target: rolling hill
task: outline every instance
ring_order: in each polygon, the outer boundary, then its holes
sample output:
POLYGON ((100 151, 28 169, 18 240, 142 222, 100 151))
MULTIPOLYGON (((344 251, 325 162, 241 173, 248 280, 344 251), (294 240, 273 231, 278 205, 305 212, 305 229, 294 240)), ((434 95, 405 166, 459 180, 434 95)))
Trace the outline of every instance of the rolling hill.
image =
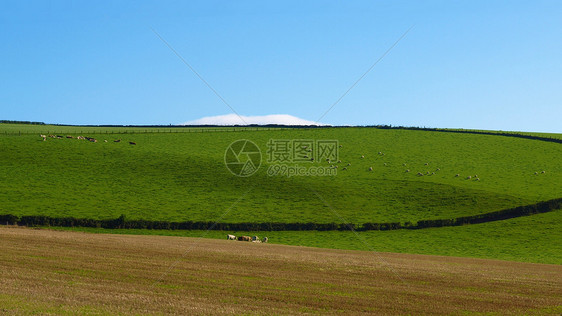
MULTIPOLYGON (((562 197, 562 146, 558 143, 505 136, 399 129, 363 128, 208 128, 88 127, 0 124, 0 214, 109 219, 125 214, 127 219, 173 221, 316 223, 416 222, 421 220, 451 218, 481 214, 562 197), (338 160, 294 163, 302 167, 338 167, 336 176, 268 176, 268 142, 272 140, 336 140, 340 146, 338 160), (249 139, 259 146, 262 154, 262 166, 251 177, 236 177, 225 167, 224 156, 229 144, 240 139, 249 139), (96 137, 97 143, 69 138, 41 140, 40 133, 60 135, 96 137)), ((326 242, 321 246, 357 249, 357 246, 326 242)), ((558 211, 551 216, 553 222, 561 219, 558 211)))

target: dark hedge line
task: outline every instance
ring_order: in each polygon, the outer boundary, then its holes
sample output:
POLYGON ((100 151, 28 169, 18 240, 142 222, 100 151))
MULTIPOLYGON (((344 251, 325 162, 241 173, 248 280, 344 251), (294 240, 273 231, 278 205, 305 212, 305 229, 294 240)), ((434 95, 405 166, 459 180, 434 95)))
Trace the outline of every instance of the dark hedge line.
MULTIPOLYGON (((49 124, 54 126, 69 127, 97 127, 102 128, 106 127, 154 128, 172 128, 183 129, 192 127, 195 128, 242 128, 260 128, 264 130, 269 129, 315 129, 338 128, 350 128, 349 126, 330 126, 302 125, 286 125, 274 124, 260 125, 256 124, 244 125, 78 125, 56 124, 49 124)), ((363 126, 352 126, 351 128, 367 128, 386 129, 430 131, 452 133, 479 134, 512 137, 551 142, 562 143, 562 139, 550 137, 546 137, 524 134, 517 132, 500 132, 486 131, 464 130, 456 130, 439 128, 406 126, 378 125, 365 125, 363 126)), ((4 120, 0 120, 0 123, 25 124, 38 125, 45 125, 45 122, 16 121, 4 120)), ((135 134, 148 133, 148 131, 116 131, 115 133, 130 133, 135 134)), ((8 133, 6 130, 5 134, 36 134, 36 132, 14 132, 8 133)), ((158 133, 161 131, 150 131, 150 133, 158 133)), ((97 132, 91 132, 93 135, 97 132)))
POLYGON ((124 214, 118 218, 101 220, 67 217, 58 218, 47 216, 23 216, 19 217, 11 214, 0 215, 0 224, 10 225, 33 226, 78 227, 86 227, 116 229, 154 229, 177 230, 205 230, 236 231, 337 231, 353 230, 361 231, 378 230, 416 229, 450 226, 457 226, 469 224, 476 224, 513 218, 552 211, 562 208, 562 198, 560 198, 529 205, 487 213, 450 219, 420 220, 416 224, 409 222, 401 223, 397 222, 389 223, 365 223, 359 227, 354 224, 322 223, 254 223, 250 222, 238 223, 217 223, 209 221, 190 221, 180 222, 137 220, 127 220, 124 214))
POLYGON ((375 125, 373 126, 364 126, 367 127, 381 129, 387 129, 410 130, 432 131, 439 132, 469 134, 491 135, 496 136, 501 136, 521 138, 535 140, 551 142, 558 143, 562 143, 562 139, 550 137, 545 137, 533 135, 524 134, 516 132, 500 132, 486 131, 464 130, 458 130, 437 128, 423 127, 391 126, 393 125, 375 125))
POLYGON ((26 121, 8 120, 0 120, 0 123, 9 124, 21 124, 38 125, 45 125, 45 123, 43 122, 26 121))
POLYGON ((503 136, 510 137, 514 137, 527 139, 543 141, 558 143, 562 143, 562 139, 555 138, 549 137, 545 137, 516 133, 496 132, 474 131, 469 131, 449 130, 435 129, 434 131, 442 132, 457 133, 479 134, 488 135, 503 136))
POLYGON ((426 220, 419 221, 416 226, 411 228, 443 227, 444 226, 458 226, 468 224, 475 224, 508 219, 536 214, 540 213, 544 213, 562 208, 562 198, 560 198, 529 205, 512 208, 488 213, 450 219, 426 220))

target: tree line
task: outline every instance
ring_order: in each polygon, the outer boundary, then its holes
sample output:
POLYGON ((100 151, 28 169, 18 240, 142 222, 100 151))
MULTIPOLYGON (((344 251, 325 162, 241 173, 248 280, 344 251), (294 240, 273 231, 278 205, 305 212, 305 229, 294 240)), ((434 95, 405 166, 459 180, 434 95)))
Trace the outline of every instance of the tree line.
POLYGON ((262 222, 220 223, 209 221, 185 221, 181 222, 167 221, 137 220, 128 220, 124 214, 114 219, 94 219, 67 217, 55 217, 39 215, 32 215, 18 216, 10 214, 0 215, 0 224, 36 227, 41 226, 66 227, 83 227, 113 229, 152 229, 175 230, 208 230, 231 231, 339 231, 354 230, 358 231, 410 229, 421 229, 434 227, 457 226, 490 222, 548 212, 562 208, 562 198, 482 214, 446 219, 421 220, 416 223, 408 222, 365 223, 358 225, 351 223, 329 223, 295 222, 291 223, 273 222, 262 222))
POLYGON ((9 124, 20 124, 37 125, 45 125, 45 123, 44 122, 26 121, 8 120, 0 120, 0 123, 9 124))

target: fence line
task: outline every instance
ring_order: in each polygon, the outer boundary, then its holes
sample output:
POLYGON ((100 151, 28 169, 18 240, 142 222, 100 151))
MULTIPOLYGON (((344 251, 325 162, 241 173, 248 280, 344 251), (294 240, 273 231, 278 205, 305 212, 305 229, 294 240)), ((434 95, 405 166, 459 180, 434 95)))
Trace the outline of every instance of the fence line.
MULTIPOLYGON (((222 128, 218 127, 212 128, 182 128, 184 127, 151 130, 145 129, 144 131, 140 130, 98 130, 86 131, 80 130, 80 133, 76 131, 49 131, 45 134, 135 134, 148 134, 171 133, 193 133, 216 132, 231 132, 254 131, 270 131, 293 130, 312 130, 330 128, 365 128, 386 129, 409 130, 414 130, 453 133, 466 134, 475 134, 495 136, 513 137, 558 143, 562 143, 562 138, 557 138, 519 133, 515 132, 501 132, 469 130, 440 129, 436 128, 407 127, 377 126, 355 126, 351 127, 339 126, 319 126, 315 127, 231 127, 222 128)), ((16 136, 40 134, 45 131, 4 131, 4 135, 16 136)))
MULTIPOLYGON (((52 135, 86 134, 90 135, 99 134, 154 134, 177 133, 191 133, 222 132, 232 132, 253 131, 257 132, 262 131, 269 131, 290 130, 295 128, 284 127, 284 128, 257 127, 255 128, 214 128, 216 129, 208 128, 185 129, 181 128, 173 129, 141 130, 96 130, 86 131, 82 130, 78 131, 72 131, 68 130, 60 131, 52 130, 42 131, 4 131, 4 135, 12 136, 33 135, 41 134, 52 135)), ((316 128, 299 128, 299 130, 311 130, 316 128)))

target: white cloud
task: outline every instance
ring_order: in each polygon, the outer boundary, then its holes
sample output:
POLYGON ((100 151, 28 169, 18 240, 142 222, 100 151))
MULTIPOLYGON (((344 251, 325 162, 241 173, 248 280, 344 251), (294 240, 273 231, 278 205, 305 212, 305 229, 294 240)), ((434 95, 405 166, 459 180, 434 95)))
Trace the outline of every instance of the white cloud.
POLYGON ((319 124, 315 122, 303 119, 293 116, 285 114, 279 114, 260 116, 241 116, 241 118, 235 114, 229 114, 225 115, 215 116, 209 117, 205 117, 195 120, 183 123, 182 125, 248 125, 252 124, 265 125, 269 124, 288 125, 325 125, 323 124, 319 124))

